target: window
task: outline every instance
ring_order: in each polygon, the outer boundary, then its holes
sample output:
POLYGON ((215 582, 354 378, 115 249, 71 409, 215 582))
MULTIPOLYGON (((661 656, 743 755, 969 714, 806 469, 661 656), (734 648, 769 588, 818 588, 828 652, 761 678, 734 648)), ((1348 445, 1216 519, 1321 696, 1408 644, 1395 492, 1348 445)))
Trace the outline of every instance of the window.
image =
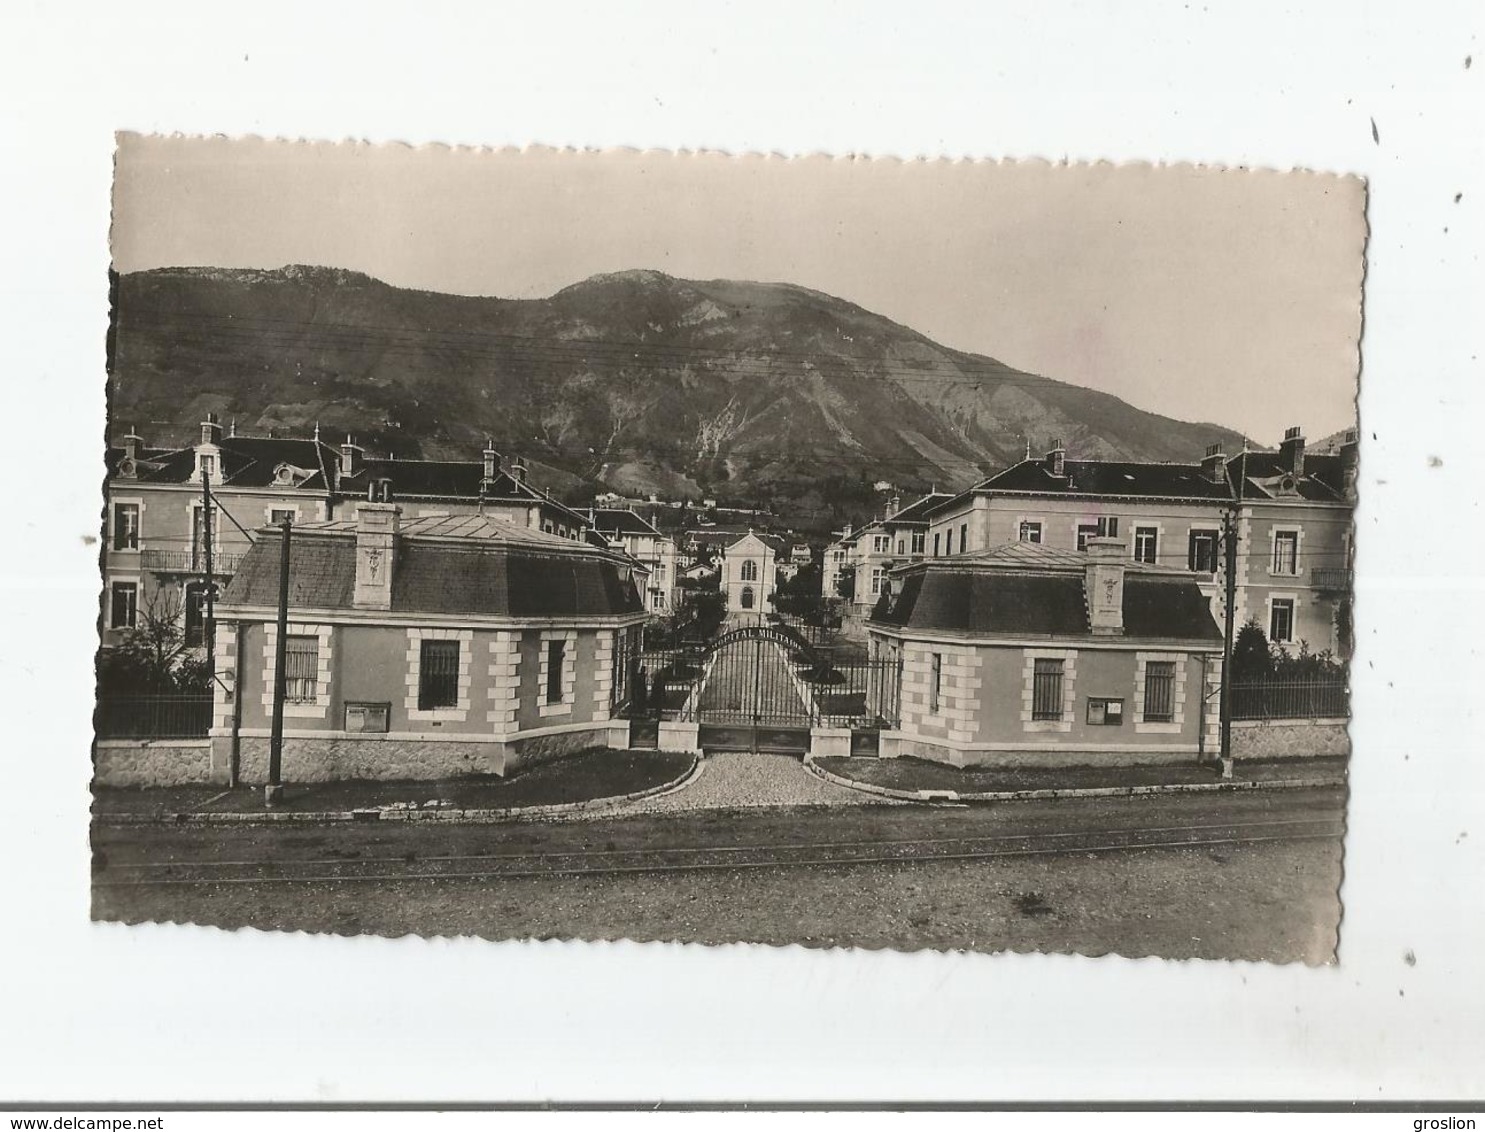
POLYGON ((117 629, 134 628, 136 624, 138 583, 134 582, 113 582, 110 591, 110 628, 117 629))
POLYGON ((113 518, 113 534, 112 549, 116 551, 135 550, 139 549, 140 505, 136 503, 118 503, 114 505, 113 518))
POLYGON ((883 568, 879 567, 873 567, 871 575, 871 587, 870 591, 873 596, 877 596, 881 593, 885 572, 883 568))
POLYGON ((896 545, 896 552, 898 555, 902 555, 906 553, 906 541, 898 537, 896 545))
POLYGON ((873 549, 874 553, 888 553, 890 550, 890 536, 884 535, 873 536, 873 549))
POLYGON ((272 509, 270 512, 270 524, 277 527, 286 522, 293 523, 295 512, 291 509, 272 509))
POLYGON ((1077 550, 1086 552, 1088 539, 1096 537, 1105 537, 1112 538, 1118 536, 1118 517, 1106 517, 1100 517, 1093 522, 1080 524, 1077 533, 1077 550))
POLYGON ((1215 573, 1218 567, 1219 532, 1214 529, 1192 529, 1189 536, 1188 553, 1188 567, 1192 572, 1215 573))
POLYGON ((553 704, 562 702, 563 676, 566 642, 563 638, 547 641, 547 676, 545 694, 546 703, 553 704))
POLYGON ((542 529, 545 533, 554 533, 554 525, 549 522, 543 524, 542 529))
POLYGON ((939 711, 940 705, 941 680, 942 672, 942 655, 934 652, 931 656, 929 695, 929 712, 934 715, 939 711))
POLYGON ((926 532, 919 531, 912 534, 911 539, 911 553, 917 555, 921 555, 925 552, 926 538, 926 532))
MULTIPOLYGON (((192 647, 202 646, 205 642, 206 620, 206 584, 198 581, 187 584, 185 592, 185 614, 184 621, 185 643, 192 647)), ((213 600, 218 599, 220 595, 219 587, 213 586, 213 600)))
POLYGON ((756 560, 748 559, 742 563, 740 576, 743 581, 756 581, 758 578, 758 566, 756 560))
POLYGON ((1064 660, 1039 658, 1034 661, 1032 719, 1037 720, 1060 720, 1063 716, 1063 678, 1064 660))
POLYGON ((1174 721, 1174 697, 1175 663, 1171 661, 1147 661, 1145 668, 1145 687, 1143 721, 1167 723, 1174 721))
POLYGON ((318 660, 319 638, 313 635, 291 635, 286 638, 285 663, 285 698, 287 703, 315 703, 317 699, 318 660))
POLYGON ((1271 573, 1281 575, 1294 575, 1298 573, 1297 561, 1299 537, 1298 531, 1274 531, 1273 540, 1273 552, 1271 573))
POLYGON ((941 535, 939 532, 935 532, 933 538, 933 555, 936 557, 940 556, 940 541, 941 535))
POLYGON ((1137 526, 1134 531, 1133 550, 1133 557, 1136 562, 1155 564, 1157 559, 1158 537, 1158 529, 1151 526, 1137 526))
POLYGON ((216 459, 215 455, 203 454, 199 456, 201 477, 209 481, 215 478, 216 474, 216 459))
POLYGON ((420 657, 418 710, 457 707, 460 657, 460 642, 456 640, 440 640, 422 639, 420 643, 420 657))
POLYGON ((1288 643, 1293 641, 1295 603, 1293 599, 1271 598, 1269 639, 1274 643, 1288 643))
POLYGON ((1042 522, 1024 520, 1019 523, 1018 532, 1018 542, 1037 544, 1042 543, 1042 522))
POLYGON ((960 526, 960 553, 968 553, 967 539, 968 533, 968 525, 965 523, 960 526))

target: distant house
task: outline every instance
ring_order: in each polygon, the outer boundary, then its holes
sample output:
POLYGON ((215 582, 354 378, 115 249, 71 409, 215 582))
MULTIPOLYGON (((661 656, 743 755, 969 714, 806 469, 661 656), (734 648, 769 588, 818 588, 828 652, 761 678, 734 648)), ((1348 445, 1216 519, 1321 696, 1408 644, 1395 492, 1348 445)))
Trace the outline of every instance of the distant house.
POLYGON ((776 586, 776 561, 783 544, 773 536, 748 532, 727 545, 723 552, 721 565, 720 586, 725 598, 725 609, 730 614, 755 614, 770 611, 776 586))
POLYGON ((1024 542, 948 558, 928 558, 894 571, 894 582, 867 623, 870 655, 898 662, 900 728, 882 736, 882 753, 914 756, 958 765, 1095 765, 1193 761, 1217 756, 1217 688, 1220 683, 1222 634, 1196 581, 1181 569, 1129 562, 1126 545, 1114 539, 1093 539, 1083 553, 1024 542))
POLYGON ((518 460, 507 467, 500 454, 487 442, 480 461, 446 461, 370 458, 348 438, 340 447, 335 493, 338 501, 337 516, 352 518, 360 500, 370 497, 373 485, 386 484, 408 518, 478 514, 569 539, 580 540, 588 524, 587 517, 529 484, 525 464, 518 460))
POLYGON ((679 554, 674 539, 661 533, 654 525, 631 509, 589 509, 587 517, 592 529, 605 539, 610 546, 622 550, 649 569, 645 592, 647 607, 655 614, 667 614, 675 608, 678 576, 679 554))
MULTIPOLYGON (((403 522, 398 505, 365 502, 354 519, 305 524, 291 533, 283 776, 291 782, 347 778, 420 779, 479 773, 505 774, 521 765, 609 743, 611 721, 628 698, 631 661, 641 651, 645 610, 626 557, 572 540, 484 516, 424 517, 403 522)), ((274 693, 281 533, 264 529, 222 597, 217 623, 220 675, 211 740, 213 773, 223 779, 235 760, 242 781, 264 781, 274 693)))

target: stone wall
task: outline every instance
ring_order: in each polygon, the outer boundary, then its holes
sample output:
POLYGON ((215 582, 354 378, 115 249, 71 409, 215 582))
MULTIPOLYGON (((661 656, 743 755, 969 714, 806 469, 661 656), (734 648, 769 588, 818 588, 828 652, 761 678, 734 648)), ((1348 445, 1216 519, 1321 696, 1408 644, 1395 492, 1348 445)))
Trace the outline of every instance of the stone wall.
POLYGON ((509 773, 597 747, 607 746, 609 730, 606 725, 595 729, 578 730, 539 735, 524 739, 517 739, 506 745, 507 749, 505 773, 509 773))
POLYGON ((1233 721, 1232 726, 1232 754, 1235 759, 1260 759, 1350 756, 1350 745, 1347 720, 1273 720, 1269 721, 1233 721))
POLYGON ((210 740, 198 740, 143 741, 135 740, 99 740, 95 746, 94 765, 94 783, 101 786, 122 787, 174 786, 225 780, 225 774, 213 777, 210 740))
MULTIPOLYGON (((449 740, 368 740, 360 738, 284 738, 281 773, 284 782, 320 782, 353 779, 390 780, 428 780, 483 774, 504 774, 506 767, 506 744, 449 740)), ((242 782, 254 784, 267 782, 269 741, 266 737, 241 737, 239 775, 242 782)), ((225 769, 230 751, 230 739, 218 738, 217 767, 225 769)))

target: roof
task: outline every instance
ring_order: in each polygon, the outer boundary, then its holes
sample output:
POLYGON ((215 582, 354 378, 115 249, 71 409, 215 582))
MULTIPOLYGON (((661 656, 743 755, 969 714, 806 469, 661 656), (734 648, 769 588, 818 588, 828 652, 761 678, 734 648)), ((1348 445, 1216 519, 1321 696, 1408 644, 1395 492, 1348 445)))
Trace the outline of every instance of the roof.
MULTIPOLYGON (((1085 587, 1086 554, 1023 545, 1031 550, 997 558, 966 556, 927 560, 901 571, 901 586, 885 594, 872 615, 872 623, 909 630, 928 630, 986 636, 1094 639, 1088 621, 1085 587)), ((1207 598, 1190 576, 1171 571, 1126 568, 1123 591, 1124 637, 1217 645, 1222 639, 1207 598)))
POLYGON ((885 522, 894 525, 927 525, 927 515, 939 505, 953 497, 950 493, 932 492, 887 517, 885 522))
POLYGON ((1312 502, 1346 502, 1343 470, 1345 458, 1339 455, 1305 455, 1302 475, 1296 477, 1287 475, 1288 470, 1280 453, 1270 452, 1246 452, 1228 461, 1228 475, 1234 491, 1244 500, 1260 500, 1296 498, 1312 502))
MULTIPOLYGON (((644 612, 627 560, 578 542, 481 516, 412 519, 400 530, 393 568, 391 607, 392 613, 527 617, 612 616, 644 612)), ((290 544, 290 607, 313 609, 354 609, 355 580, 355 524, 347 520, 295 527, 290 544)), ((223 607, 273 607, 277 605, 282 534, 270 529, 249 549, 222 598, 223 607)))
POLYGON ((591 512, 593 526, 599 531, 606 533, 630 534, 659 536, 660 532, 648 521, 630 509, 607 509, 593 508, 591 512))
POLYGON ((773 535, 755 531, 747 531, 735 537, 725 545, 728 550, 734 547, 751 537, 756 539, 764 544, 776 553, 781 553, 787 545, 783 539, 773 535))
POLYGON ((370 484, 379 479, 391 480, 393 498, 490 500, 534 503, 554 509, 566 517, 575 525, 587 524, 586 517, 554 499, 546 493, 516 478, 504 467, 497 467, 495 476, 485 484, 483 461, 448 461, 366 458, 354 475, 341 475, 336 486, 340 495, 363 496, 370 484))
MULTIPOLYGON (((939 561, 974 566, 1038 569, 1074 570, 1080 573, 1085 569, 1090 559, 1086 552, 1053 547, 1048 545, 1017 541, 987 549, 963 553, 939 561)), ((1128 571, 1150 573, 1173 573, 1173 567, 1124 560, 1119 563, 1128 571)))
POLYGON ((1053 476, 1042 459, 1033 459, 1023 461, 977 484, 972 492, 1045 493, 1083 496, 1088 495, 1133 496, 1209 500, 1231 499, 1231 488, 1226 479, 1215 481, 1204 473, 1201 464, 1151 463, 1116 461, 1064 461, 1064 476, 1053 476))
MULTIPOLYGON (((278 478, 279 467, 291 468, 290 486, 306 490, 327 491, 337 456, 336 451, 318 440, 234 435, 223 438, 216 443, 220 451, 222 483, 234 487, 258 487, 285 486, 278 478)), ((147 483, 187 483, 194 474, 196 465, 195 446, 171 450, 148 449, 139 451, 135 480, 147 483)), ((124 454, 121 448, 109 449, 110 466, 115 467, 124 454)))

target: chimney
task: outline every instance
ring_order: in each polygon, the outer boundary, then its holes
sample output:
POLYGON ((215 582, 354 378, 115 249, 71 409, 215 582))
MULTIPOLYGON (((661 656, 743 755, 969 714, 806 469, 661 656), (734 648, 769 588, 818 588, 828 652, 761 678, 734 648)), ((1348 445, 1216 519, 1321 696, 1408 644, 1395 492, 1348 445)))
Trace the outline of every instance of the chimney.
POLYGON ((1283 470, 1297 478, 1304 475, 1305 439, 1300 426, 1294 426, 1286 430, 1280 449, 1280 463, 1283 470))
POLYGON ((389 610, 391 606, 392 582, 396 554, 400 509, 389 502, 369 501, 359 505, 357 512, 356 541, 356 569, 353 602, 356 609, 389 610))
POLYGON ((1353 429, 1347 431, 1339 450, 1343 495, 1348 501, 1356 500, 1356 491, 1359 468, 1359 449, 1357 432, 1353 429))
POLYGON ((511 468, 511 474, 517 483, 524 485, 527 477, 527 469, 523 459, 517 456, 511 468))
POLYGON ((1061 477, 1065 475, 1065 447, 1062 439, 1057 439, 1052 442, 1052 448, 1046 453, 1044 465, 1049 474, 1055 477, 1061 477))
POLYGON ((1085 568, 1085 590, 1090 630, 1095 635, 1118 636, 1123 634, 1123 600, 1126 544, 1119 539, 1098 537, 1087 540, 1088 559, 1085 568))
POLYGON ((361 469, 365 450, 355 444, 352 437, 348 434, 345 441, 341 446, 340 469, 340 475, 344 477, 350 477, 358 474, 361 469))
POLYGON ((1226 462, 1222 443, 1209 444, 1201 464, 1203 476, 1214 483, 1220 484, 1226 481, 1226 462))
POLYGON ((222 429, 216 414, 208 412, 201 424, 200 443, 204 445, 214 445, 219 444, 222 438, 222 429))
POLYGON ((901 508, 900 495, 894 494, 887 501, 887 506, 884 518, 889 518, 897 513, 901 508))
POLYGON ((137 460, 142 439, 132 428, 122 439, 124 458, 132 462, 137 460))
POLYGON ((483 451, 483 480, 488 483, 492 483, 500 467, 500 456, 493 447, 493 440, 487 436, 485 447, 483 451))

